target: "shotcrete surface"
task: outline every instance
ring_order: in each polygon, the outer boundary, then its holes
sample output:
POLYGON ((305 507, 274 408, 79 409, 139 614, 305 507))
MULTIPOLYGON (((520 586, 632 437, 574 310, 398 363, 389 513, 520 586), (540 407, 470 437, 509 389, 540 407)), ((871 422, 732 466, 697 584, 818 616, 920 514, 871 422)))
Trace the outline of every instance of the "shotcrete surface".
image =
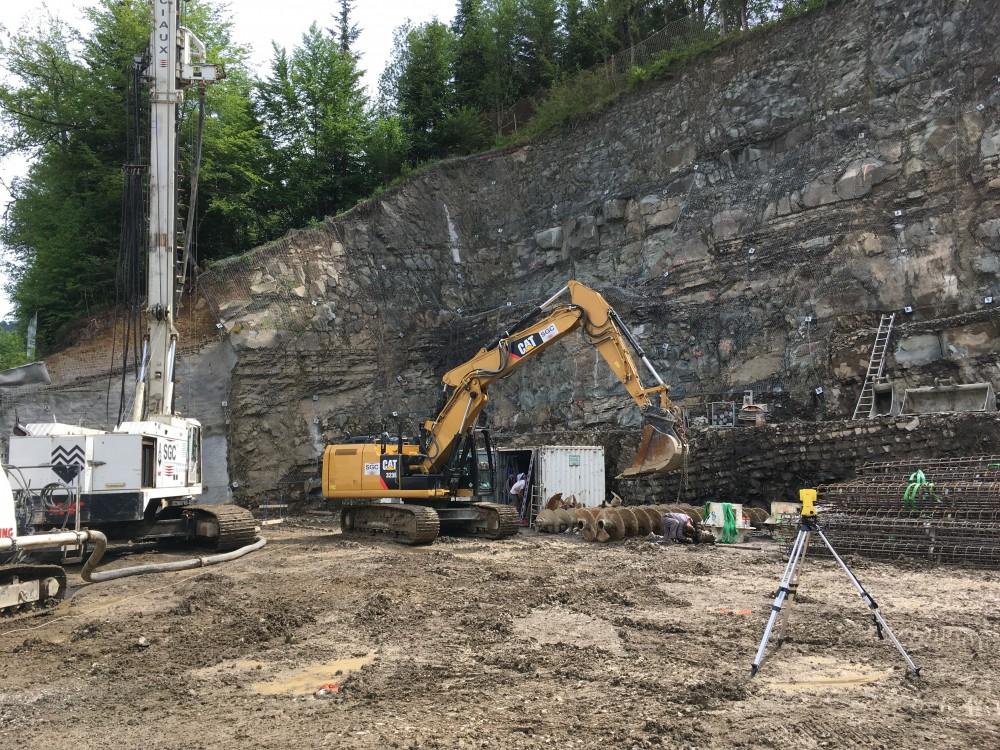
MULTIPOLYGON (((290 526, 268 529, 269 545, 259 553, 213 569, 130 579, 81 588, 69 603, 50 615, 0 623, 0 657, 5 667, 0 699, 0 747, 92 748, 473 748, 956 748, 1000 746, 1000 656, 992 646, 999 629, 1000 577, 995 573, 857 561, 855 568, 924 672, 921 680, 904 679, 902 661, 886 642, 876 640, 866 609, 832 562, 808 560, 792 627, 795 640, 767 660, 757 678, 749 680, 749 666, 785 560, 777 546, 765 544, 758 550, 653 545, 639 540, 604 546, 528 533, 500 543, 443 538, 423 549, 347 540, 335 531, 290 526), (325 699, 313 694, 327 684, 325 699)), ((137 554, 111 563, 130 566, 145 557, 137 554)))

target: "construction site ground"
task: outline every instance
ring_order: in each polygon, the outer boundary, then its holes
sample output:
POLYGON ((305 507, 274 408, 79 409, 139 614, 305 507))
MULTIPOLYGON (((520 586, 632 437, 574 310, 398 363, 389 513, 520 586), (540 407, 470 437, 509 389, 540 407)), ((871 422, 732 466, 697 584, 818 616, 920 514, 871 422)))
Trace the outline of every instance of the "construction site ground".
MULTIPOLYGON (((349 540, 334 531, 289 525, 269 528, 266 549, 224 566, 85 586, 51 615, 0 621, 3 683, 0 699, 0 748, 103 748, 427 748, 977 748, 1000 747, 1000 575, 992 572, 855 560, 855 568, 924 672, 921 680, 905 679, 903 661, 887 642, 875 639, 870 615, 842 573, 830 561, 808 559, 792 624, 795 639, 770 658, 752 681, 748 670, 785 562, 779 546, 764 544, 760 550, 655 545, 641 539, 606 545, 586 544, 572 537, 526 534, 501 542, 443 538, 422 549, 349 540)), ((115 560, 117 566, 153 559, 149 553, 115 560)))

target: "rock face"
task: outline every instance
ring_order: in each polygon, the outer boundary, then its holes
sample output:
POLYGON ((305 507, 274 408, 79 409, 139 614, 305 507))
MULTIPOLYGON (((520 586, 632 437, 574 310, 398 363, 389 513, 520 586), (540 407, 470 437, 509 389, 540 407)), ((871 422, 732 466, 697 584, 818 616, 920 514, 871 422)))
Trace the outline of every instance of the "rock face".
MULTIPOLYGON (((888 371, 909 386, 951 376, 960 382, 998 379, 1000 343, 1000 103, 1000 5, 990 0, 862 0, 838 3, 698 60, 670 81, 638 87, 601 114, 526 146, 444 163, 338 218, 223 264, 203 276, 200 287, 235 351, 228 404, 229 474, 243 497, 273 496, 315 477, 324 442, 375 427, 394 409, 415 420, 435 413, 442 373, 572 277, 600 288, 634 330, 676 397, 695 404, 754 389, 760 401, 777 403, 776 418, 832 419, 849 415, 857 398, 880 311, 914 309, 904 316, 888 371)), ((550 429, 584 432, 634 426, 639 415, 595 351, 575 336, 491 390, 490 420, 514 441, 550 429)))
POLYGON ((767 503, 774 500, 797 500, 797 489, 854 478, 857 467, 870 462, 993 454, 1000 443, 1000 418, 996 414, 963 413, 882 417, 867 420, 815 423, 801 422, 726 430, 701 430, 692 435, 689 474, 686 482, 677 477, 619 483, 619 489, 626 499, 637 502, 673 501, 678 498, 697 502, 720 498, 740 502, 767 503))

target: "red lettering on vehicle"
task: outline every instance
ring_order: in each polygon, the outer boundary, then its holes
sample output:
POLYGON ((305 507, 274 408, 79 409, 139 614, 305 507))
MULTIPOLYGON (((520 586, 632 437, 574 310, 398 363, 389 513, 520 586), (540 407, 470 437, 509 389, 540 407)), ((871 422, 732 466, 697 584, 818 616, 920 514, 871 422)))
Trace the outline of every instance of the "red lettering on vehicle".
POLYGON ((14 538, 14 528, 0 528, 0 538, 14 538))

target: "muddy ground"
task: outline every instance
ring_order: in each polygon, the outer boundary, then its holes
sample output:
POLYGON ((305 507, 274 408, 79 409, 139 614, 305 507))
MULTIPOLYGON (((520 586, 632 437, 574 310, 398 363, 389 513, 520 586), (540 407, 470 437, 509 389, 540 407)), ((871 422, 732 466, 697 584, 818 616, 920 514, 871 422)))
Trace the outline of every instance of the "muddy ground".
MULTIPOLYGON (((603 547, 564 537, 528 535, 497 543, 445 538, 426 548, 359 544, 327 531, 288 526, 268 529, 268 547, 237 562, 206 570, 150 576, 83 587, 57 613, 27 620, 1 621, 0 748, 88 748, 469 748, 1000 748, 1000 576, 995 573, 857 561, 856 569, 925 673, 921 680, 904 679, 903 662, 887 643, 876 640, 866 609, 832 562, 808 560, 793 624, 795 640, 769 659, 753 681, 748 670, 785 560, 775 546, 755 551, 700 547, 663 547, 636 540, 603 547), (324 684, 327 698, 313 695, 324 684)), ((114 562, 132 565, 148 554, 114 562)))

